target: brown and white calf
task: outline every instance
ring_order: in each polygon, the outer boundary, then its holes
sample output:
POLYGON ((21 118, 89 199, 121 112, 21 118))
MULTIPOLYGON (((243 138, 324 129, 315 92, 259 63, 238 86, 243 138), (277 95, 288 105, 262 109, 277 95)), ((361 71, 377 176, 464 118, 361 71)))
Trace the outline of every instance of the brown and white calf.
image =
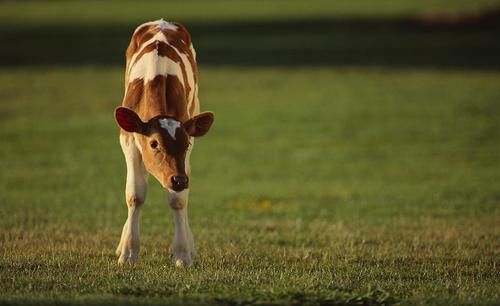
POLYGON ((122 264, 128 261, 134 265, 139 255, 139 211, 145 200, 146 194, 148 175, 152 174, 166 190, 169 204, 173 211, 175 223, 175 234, 172 248, 176 266, 189 266, 195 253, 195 248, 192 234, 189 226, 187 210, 188 202, 190 167, 190 156, 194 139, 207 133, 213 122, 215 116, 210 112, 200 113, 198 94, 196 57, 188 31, 181 24, 162 20, 141 24, 134 32, 126 52, 125 93, 122 105, 115 110, 115 117, 120 129, 120 142, 125 158, 127 170, 126 187, 125 191, 128 214, 116 252, 119 257, 118 263, 122 264))

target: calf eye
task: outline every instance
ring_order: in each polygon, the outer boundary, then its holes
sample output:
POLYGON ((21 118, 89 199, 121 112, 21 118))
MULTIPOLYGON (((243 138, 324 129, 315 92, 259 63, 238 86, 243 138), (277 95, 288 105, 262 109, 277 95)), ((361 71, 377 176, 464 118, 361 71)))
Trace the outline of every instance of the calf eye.
POLYGON ((158 145, 158 142, 156 140, 152 140, 150 143, 150 145, 152 149, 156 149, 158 145))

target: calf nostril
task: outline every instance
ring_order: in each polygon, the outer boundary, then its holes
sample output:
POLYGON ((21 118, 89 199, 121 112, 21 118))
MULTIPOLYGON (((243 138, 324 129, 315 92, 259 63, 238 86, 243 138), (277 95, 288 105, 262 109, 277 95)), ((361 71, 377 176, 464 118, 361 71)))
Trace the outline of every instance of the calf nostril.
POLYGON ((182 187, 180 186, 186 187, 188 184, 188 177, 184 175, 179 175, 181 176, 172 176, 171 181, 172 179, 172 184, 177 187, 182 187))

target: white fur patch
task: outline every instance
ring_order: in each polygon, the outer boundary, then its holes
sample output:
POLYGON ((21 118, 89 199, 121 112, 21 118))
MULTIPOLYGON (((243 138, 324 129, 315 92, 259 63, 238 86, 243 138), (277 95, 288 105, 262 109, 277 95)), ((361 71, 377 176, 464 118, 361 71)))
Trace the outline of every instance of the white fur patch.
POLYGON ((159 22, 163 21, 163 19, 159 19, 161 20, 152 21, 144 23, 140 25, 135 29, 134 34, 136 33, 142 28, 146 26, 158 24, 159 22))
POLYGON ((157 20, 144 23, 139 26, 135 29, 134 34, 142 28, 146 26, 155 25, 159 25, 161 30, 171 30, 175 31, 177 30, 177 26, 171 23, 166 21, 162 19, 157 20))
MULTIPOLYGON (((188 97, 186 97, 188 102, 188 108, 191 103, 193 99, 195 88, 194 76, 193 69, 187 55, 179 51, 178 49, 171 45, 172 49, 178 54, 185 67, 186 73, 186 78, 189 86, 191 90, 188 94, 188 97)), ((179 78, 183 74, 179 74, 179 78)))
MULTIPOLYGON (((169 42, 161 30, 148 40, 142 44, 139 50, 135 52, 131 58, 127 63, 127 68, 126 84, 130 83, 138 79, 143 79, 144 84, 154 79, 157 75, 161 75, 165 76, 170 75, 177 76, 183 87, 189 84, 190 90, 187 96, 187 106, 188 113, 191 108, 193 103, 197 104, 198 87, 194 79, 194 72, 187 54, 183 53, 172 45, 168 43, 169 42), (183 75, 180 63, 174 61, 168 57, 162 57, 158 55, 158 50, 156 49, 143 55, 137 62, 137 58, 147 46, 155 41, 159 42, 163 42, 167 44, 177 53, 180 58, 182 63, 185 67, 187 84, 185 84, 183 75)), ((145 23, 137 28, 136 32, 141 28, 148 25, 154 25, 164 29, 177 31, 178 27, 174 24, 165 21, 162 19, 145 23)), ((189 47, 195 59, 196 54, 192 44, 189 47)), ((125 86, 125 95, 129 86, 125 86)))
POLYGON ((192 53, 195 60, 196 60, 196 55, 195 48, 194 50, 192 43, 190 46, 190 49, 192 53))
MULTIPOLYGON (((143 79, 144 83, 146 83, 154 79, 158 75, 168 76, 166 75, 182 76, 182 70, 179 64, 168 57, 159 57, 155 50, 142 56, 141 59, 132 66, 128 79, 129 83, 137 79, 143 79)), ((178 77, 183 87, 184 87, 183 77, 178 77)))
POLYGON ((163 30, 170 30, 177 31, 177 26, 171 23, 167 22, 163 20, 161 20, 160 25, 160 29, 163 30))
POLYGON ((162 118, 164 119, 159 119, 160 126, 165 129, 166 129, 169 134, 175 141, 176 138, 175 136, 176 130, 179 126, 180 128, 180 122, 173 119, 167 118, 162 118))

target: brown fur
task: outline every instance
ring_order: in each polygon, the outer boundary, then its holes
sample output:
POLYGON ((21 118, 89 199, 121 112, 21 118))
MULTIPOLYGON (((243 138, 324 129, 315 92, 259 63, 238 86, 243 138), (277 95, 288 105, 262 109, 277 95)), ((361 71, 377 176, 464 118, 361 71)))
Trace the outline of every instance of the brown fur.
MULTIPOLYGON (((213 114, 204 114, 205 119, 199 120, 202 133, 199 133, 193 117, 195 114, 197 98, 197 92, 192 93, 193 97, 189 111, 187 98, 192 91, 196 89, 198 80, 196 62, 191 47, 191 37, 185 28, 178 23, 174 23, 178 27, 177 31, 169 30, 161 30, 157 25, 149 25, 139 28, 132 37, 126 53, 127 57, 127 73, 142 56, 156 49, 159 56, 166 57, 179 64, 181 68, 183 83, 179 80, 178 76, 168 75, 158 75, 146 83, 141 79, 131 80, 126 85, 127 90, 123 101, 122 106, 133 111, 138 115, 140 122, 128 126, 139 126, 140 130, 128 132, 122 129, 121 133, 127 136, 132 132, 137 132, 136 140, 142 149, 142 157, 147 170, 157 178, 164 187, 171 186, 170 177, 174 175, 186 175, 185 164, 185 158, 191 136, 201 136, 207 131, 213 121, 213 114), (165 129, 161 127, 158 120, 162 118, 172 118, 189 126, 190 136, 184 125, 176 130, 175 140, 165 129), (174 48, 186 55, 193 70, 194 88, 190 88, 187 78, 186 67, 174 48), (143 48, 143 44, 161 31, 169 44, 161 41, 153 41, 143 48), (151 144, 154 140, 158 144, 156 148, 152 148, 151 144)), ((120 118, 127 117, 127 111, 120 118)), ((128 74, 124 77, 127 81, 128 74)))
MULTIPOLYGON (((172 103, 177 104, 179 100, 184 100, 187 109, 187 103, 191 102, 192 106, 189 110, 188 118, 181 118, 186 120, 194 115, 195 107, 195 101, 186 101, 189 94, 194 88, 190 88, 187 78, 186 67, 177 53, 172 47, 173 46, 180 52, 186 54, 191 66, 193 73, 195 87, 198 80, 196 60, 190 49, 191 43, 191 38, 185 27, 178 23, 173 23, 178 27, 178 31, 166 30, 162 31, 166 38, 169 44, 159 41, 153 42, 146 46, 142 52, 135 57, 133 64, 131 60, 134 54, 140 50, 143 44, 160 31, 159 27, 149 25, 141 27, 133 36, 127 50, 127 70, 132 66, 145 54, 152 51, 156 48, 158 51, 158 55, 168 57, 175 62, 179 63, 182 71, 183 82, 185 86, 182 91, 184 92, 184 97, 180 97, 178 92, 176 98, 172 99, 172 103)), ((135 84, 135 80, 129 84, 125 84, 128 88, 127 96, 124 99, 123 106, 128 107, 137 112, 141 119, 148 120, 152 117, 158 114, 166 114, 168 107, 159 113, 155 114, 156 109, 152 111, 148 107, 142 112, 136 109, 141 99, 137 97, 142 94, 142 90, 135 84), (132 88, 135 92, 130 92, 132 88)), ((156 82, 159 82, 155 79, 147 83, 145 90, 149 87, 149 83, 154 82, 151 87, 155 87, 156 82)), ((174 88, 178 88, 178 86, 182 86, 179 81, 179 85, 173 85, 174 88)), ((193 95, 193 99, 197 99, 196 92, 193 95)), ((170 101, 166 101, 162 104, 168 104, 170 101)))

